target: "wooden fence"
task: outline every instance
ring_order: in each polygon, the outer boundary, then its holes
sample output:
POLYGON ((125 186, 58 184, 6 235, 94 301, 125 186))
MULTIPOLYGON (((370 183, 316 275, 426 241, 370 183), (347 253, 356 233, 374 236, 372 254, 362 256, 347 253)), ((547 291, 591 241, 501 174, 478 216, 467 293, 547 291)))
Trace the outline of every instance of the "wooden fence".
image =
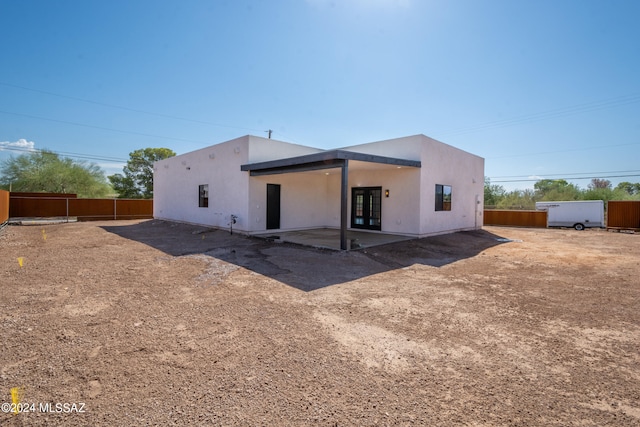
POLYGON ((108 220, 145 219, 153 218, 153 200, 149 199, 84 199, 68 194, 63 197, 58 194, 46 194, 40 193, 30 194, 11 192, 9 199, 9 217, 14 218, 35 217, 39 218, 46 217, 75 217, 79 221, 108 220))
POLYGON ((509 226, 528 227, 547 228, 547 211, 523 210, 492 210, 484 209, 484 225, 509 226))
POLYGON ((10 199, 8 191, 0 190, 0 227, 4 225, 8 221, 9 215, 9 201, 10 199))
POLYGON ((607 204, 607 229, 624 229, 640 231, 640 201, 609 201, 607 204))

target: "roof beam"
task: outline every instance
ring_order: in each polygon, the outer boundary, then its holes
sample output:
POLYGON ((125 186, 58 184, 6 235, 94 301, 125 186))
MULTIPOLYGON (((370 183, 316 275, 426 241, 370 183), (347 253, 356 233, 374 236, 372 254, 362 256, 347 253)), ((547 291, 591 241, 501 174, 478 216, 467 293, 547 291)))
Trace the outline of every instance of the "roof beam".
POLYGON ((275 167, 271 167, 256 169, 250 169, 250 176, 259 176, 290 173, 311 171, 341 167, 346 160, 333 159, 332 161, 307 163, 295 165, 275 167))
POLYGON ((354 152, 342 150, 331 150, 323 152, 300 156, 269 161, 241 165, 241 170, 250 172, 251 176, 255 176, 308 171, 339 167, 347 160, 359 161, 391 165, 413 167, 421 167, 420 161, 388 157, 354 152))

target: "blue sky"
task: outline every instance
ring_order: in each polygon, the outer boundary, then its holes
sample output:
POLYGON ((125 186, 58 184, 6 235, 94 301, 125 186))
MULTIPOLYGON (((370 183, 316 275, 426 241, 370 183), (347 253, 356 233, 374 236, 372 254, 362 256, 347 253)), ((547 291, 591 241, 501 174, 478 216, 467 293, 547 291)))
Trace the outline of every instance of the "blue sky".
MULTIPOLYGON (((86 155, 110 174, 120 171, 131 150, 148 147, 168 147, 180 154, 247 134, 266 136, 265 130, 273 129, 273 138, 320 148, 334 148, 421 133, 486 158, 486 175, 507 188, 532 188, 533 182, 520 179, 624 176, 609 179, 615 184, 620 181, 640 182, 640 25, 640 1, 534 0, 296 0, 66 1, 0 0, 0 144, 86 155)), ((21 152, 0 150, 0 160, 21 152)), ((585 188, 589 179, 572 181, 585 188)))

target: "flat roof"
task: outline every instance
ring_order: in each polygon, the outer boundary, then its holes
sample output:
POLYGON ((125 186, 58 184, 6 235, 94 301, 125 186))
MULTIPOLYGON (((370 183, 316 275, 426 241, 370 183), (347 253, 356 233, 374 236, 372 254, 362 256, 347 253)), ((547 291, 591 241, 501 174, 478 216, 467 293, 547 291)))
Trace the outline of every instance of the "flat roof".
POLYGON ((421 168, 421 161, 403 159, 369 154, 355 152, 337 149, 306 155, 241 165, 241 171, 249 171, 252 176, 301 172, 339 167, 349 160, 400 166, 414 167, 421 168))

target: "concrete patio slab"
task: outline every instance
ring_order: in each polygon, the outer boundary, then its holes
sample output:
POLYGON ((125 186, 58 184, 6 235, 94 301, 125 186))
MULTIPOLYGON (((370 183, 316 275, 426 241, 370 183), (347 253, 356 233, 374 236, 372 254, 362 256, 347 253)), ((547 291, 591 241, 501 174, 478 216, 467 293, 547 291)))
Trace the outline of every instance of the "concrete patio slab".
MULTIPOLYGON (((340 230, 324 228, 322 229, 313 229, 294 231, 274 231, 267 233, 254 234, 251 236, 270 240, 276 242, 283 242, 292 243, 319 248, 336 250, 340 250, 340 230)), ((348 230, 347 237, 348 249, 351 250, 361 249, 370 247, 414 239, 414 237, 385 233, 348 230)))

